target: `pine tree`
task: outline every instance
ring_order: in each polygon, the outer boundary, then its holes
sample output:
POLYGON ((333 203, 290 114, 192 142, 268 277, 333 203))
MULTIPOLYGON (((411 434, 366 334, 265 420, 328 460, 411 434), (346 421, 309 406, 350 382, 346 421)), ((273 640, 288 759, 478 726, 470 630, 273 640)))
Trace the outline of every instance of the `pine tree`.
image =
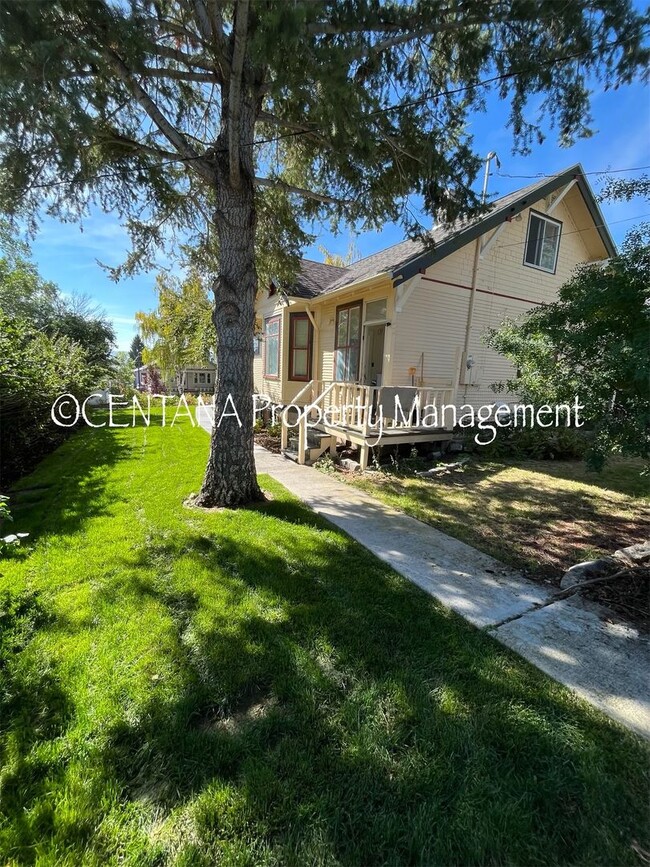
POLYGON ((131 343, 129 351, 129 356, 136 367, 142 367, 142 352, 145 347, 144 343, 139 335, 135 335, 131 343))

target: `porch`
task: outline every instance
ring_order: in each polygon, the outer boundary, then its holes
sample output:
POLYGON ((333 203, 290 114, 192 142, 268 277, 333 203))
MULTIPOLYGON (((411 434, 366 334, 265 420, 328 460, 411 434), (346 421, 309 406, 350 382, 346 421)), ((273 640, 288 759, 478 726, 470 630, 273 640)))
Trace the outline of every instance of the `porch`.
POLYGON ((328 450, 334 455, 339 442, 358 446, 361 470, 366 470, 371 449, 378 446, 445 441, 452 437, 452 426, 447 425, 443 408, 455 404, 455 388, 448 386, 423 385, 413 386, 375 386, 349 382, 313 379, 295 396, 291 404, 285 407, 280 415, 281 423, 281 446, 283 453, 296 459, 299 464, 311 463, 328 450))

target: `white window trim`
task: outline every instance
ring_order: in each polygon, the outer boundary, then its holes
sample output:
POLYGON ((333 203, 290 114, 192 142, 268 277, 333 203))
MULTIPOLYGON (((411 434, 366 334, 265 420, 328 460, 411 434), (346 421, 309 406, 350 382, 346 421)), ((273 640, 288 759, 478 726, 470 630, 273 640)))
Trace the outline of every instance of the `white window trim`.
POLYGON ((530 210, 524 247, 523 265, 549 274, 556 274, 562 233, 563 223, 540 212, 530 210), (553 268, 551 269, 527 261, 526 257, 527 255, 529 237, 532 219, 532 216, 544 222, 555 224, 559 228, 553 268))

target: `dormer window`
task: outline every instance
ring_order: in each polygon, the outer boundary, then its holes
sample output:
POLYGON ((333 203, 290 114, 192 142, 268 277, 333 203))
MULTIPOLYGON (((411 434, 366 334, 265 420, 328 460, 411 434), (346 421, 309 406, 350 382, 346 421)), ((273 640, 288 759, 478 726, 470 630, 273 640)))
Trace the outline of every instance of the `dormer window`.
POLYGON ((529 219, 524 258, 524 264, 551 273, 555 273, 557 262, 562 224, 561 222, 531 211, 529 219))

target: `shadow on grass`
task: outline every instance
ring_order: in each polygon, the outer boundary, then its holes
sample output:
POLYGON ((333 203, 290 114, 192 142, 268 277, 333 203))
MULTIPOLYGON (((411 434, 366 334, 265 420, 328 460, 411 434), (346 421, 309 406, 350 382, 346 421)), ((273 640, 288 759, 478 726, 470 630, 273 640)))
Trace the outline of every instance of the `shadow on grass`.
POLYGON ((52 664, 36 658, 31 652, 30 645, 38 630, 50 624, 53 619, 37 595, 29 592, 14 594, 3 592, 0 596, 0 854, 7 856, 3 830, 10 823, 14 841, 29 842, 28 849, 35 843, 34 824, 28 817, 30 807, 39 802, 38 833, 45 835, 53 830, 54 803, 46 803, 54 781, 62 778, 62 769, 44 758, 68 724, 72 715, 72 703, 61 687, 52 664))
MULTIPOLYGON (((9 504, 17 531, 29 533, 28 545, 43 536, 73 534, 90 518, 108 513, 105 494, 109 469, 119 461, 126 460, 132 455, 133 447, 122 439, 119 431, 104 429, 86 429, 74 434, 54 453, 43 460, 33 473, 17 482, 9 492, 9 504)), ((24 556, 25 552, 17 548, 12 552, 14 557, 24 556)))
POLYGON ((192 811, 192 841, 185 855, 194 863, 209 863, 254 839, 265 851, 246 849, 253 863, 271 851, 280 863, 553 863, 634 861, 628 844, 643 826, 642 792, 625 786, 635 777, 637 755, 633 740, 501 647, 440 608, 431 599, 396 576, 344 536, 325 534, 305 560, 301 526, 316 524, 313 514, 299 504, 273 502, 265 510, 280 543, 275 549, 252 537, 245 545, 224 533, 212 538, 189 532, 138 553, 126 565, 136 570, 153 560, 161 566, 157 579, 110 588, 115 600, 127 593, 156 600, 169 615, 181 687, 172 700, 154 692, 135 723, 124 720, 114 728, 103 760, 130 799, 154 804, 166 814, 200 797, 192 811), (171 565, 181 560, 214 574, 215 588, 177 589, 171 565))
MULTIPOLYGON (((405 483, 401 480, 384 479, 379 488, 403 511, 516 566, 530 569, 539 577, 558 578, 575 563, 596 552, 609 552, 643 541, 647 536, 647 524, 650 511, 641 507, 626 514, 618 511, 623 505, 580 489, 545 488, 517 480, 510 481, 499 479, 499 473, 508 468, 500 466, 498 471, 473 468, 457 478, 444 478, 431 482, 405 483), (474 515, 487 515, 487 520, 468 522, 469 511, 474 515), (477 484, 489 478, 489 483, 484 489, 477 488, 477 484)), ((527 465, 521 468, 540 472, 537 465, 527 465)), ((372 493, 372 486, 363 485, 364 490, 372 493)))
MULTIPOLYGON (((281 497, 254 509, 213 514, 179 510, 180 520, 153 531, 122 558, 93 594, 100 630, 102 612, 111 611, 124 629, 146 629, 145 609, 164 625, 164 646, 144 648, 172 662, 169 679, 152 680, 142 700, 125 686, 104 730, 93 730, 94 704, 83 709, 92 716, 82 743, 64 736, 74 724, 74 698, 61 692, 54 667, 24 663, 14 673, 21 714, 11 724, 7 749, 15 749, 9 790, 3 789, 1 805, 13 834, 5 856, 31 864, 51 840, 73 863, 296 864, 634 863, 631 841, 642 837, 645 825, 642 751, 630 737, 484 635, 463 623, 295 500, 281 497), (128 823, 138 824, 137 848, 124 852, 128 823)), ((42 466, 38 481, 52 484, 43 502, 23 511, 35 527, 73 533, 88 516, 106 514, 104 468, 130 455, 117 435, 92 431, 56 464, 42 466)), ((69 642, 86 625, 63 619, 43 628, 64 631, 69 642)), ((109 689, 94 701, 110 702, 109 689)))

